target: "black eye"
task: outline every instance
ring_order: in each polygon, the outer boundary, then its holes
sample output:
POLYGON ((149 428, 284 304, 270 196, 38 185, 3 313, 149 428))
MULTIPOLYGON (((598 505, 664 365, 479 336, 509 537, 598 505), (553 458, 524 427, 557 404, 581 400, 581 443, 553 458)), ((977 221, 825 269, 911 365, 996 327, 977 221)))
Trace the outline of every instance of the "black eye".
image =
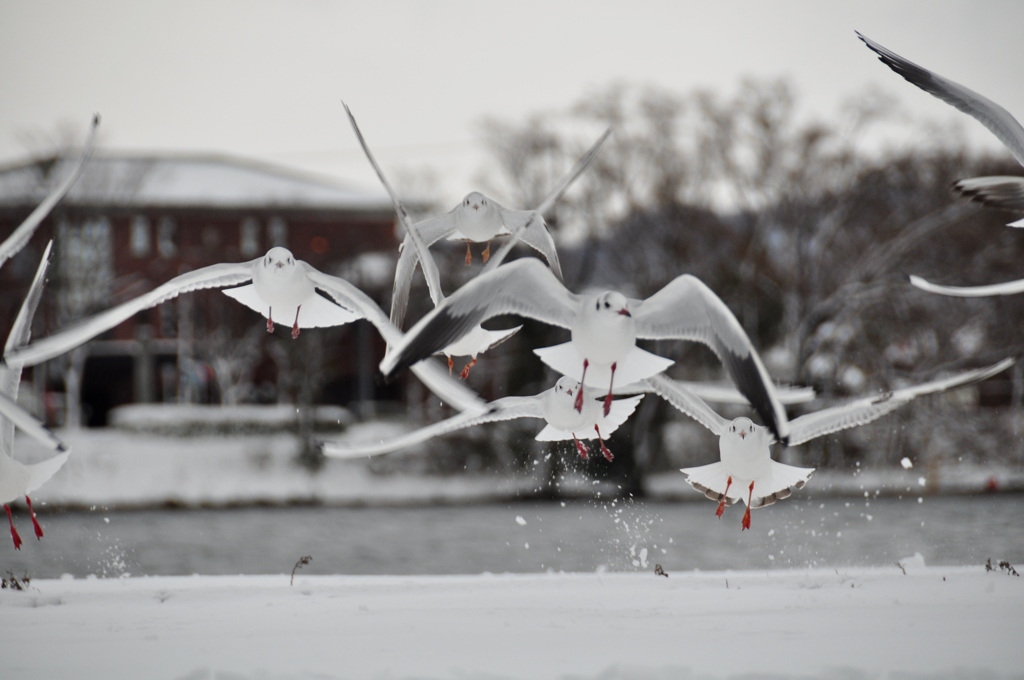
POLYGON ((604 304, 605 308, 609 308, 611 304, 606 301, 604 304))
POLYGON ((599 301, 595 303, 595 309, 598 310, 600 309, 600 303, 599 301))

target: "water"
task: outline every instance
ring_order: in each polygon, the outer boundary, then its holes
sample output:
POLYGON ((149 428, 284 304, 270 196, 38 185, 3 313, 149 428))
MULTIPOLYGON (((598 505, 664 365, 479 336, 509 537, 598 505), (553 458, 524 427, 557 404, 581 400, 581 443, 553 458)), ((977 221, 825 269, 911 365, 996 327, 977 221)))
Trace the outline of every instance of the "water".
POLYGON ((287 574, 302 555, 314 557, 302 574, 459 574, 544 571, 651 570, 659 563, 665 571, 862 566, 893 566, 896 561, 920 551, 928 565, 981 565, 989 558, 1024 565, 1024 495, 1008 494, 970 497, 880 498, 790 499, 753 512, 752 530, 740 533, 742 505, 732 506, 717 520, 712 502, 575 501, 404 508, 334 508, 316 507, 133 511, 49 512, 39 515, 47 536, 36 542, 25 513, 14 517, 25 541, 21 552, 14 551, 5 534, 0 549, 0 571, 38 578, 97 575, 287 574))

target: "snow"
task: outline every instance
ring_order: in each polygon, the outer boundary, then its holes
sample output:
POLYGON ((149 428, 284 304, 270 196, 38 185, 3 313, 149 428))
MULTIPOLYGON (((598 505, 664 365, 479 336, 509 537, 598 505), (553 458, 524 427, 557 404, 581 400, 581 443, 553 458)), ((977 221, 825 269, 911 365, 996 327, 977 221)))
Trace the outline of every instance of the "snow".
POLYGON ((32 581, 28 592, 0 591, 0 636, 5 646, 4 678, 229 678, 235 679, 322 678, 596 679, 774 677, 827 678, 1018 678, 1024 657, 1019 641, 1020 612, 1024 610, 1024 580, 978 567, 940 568, 911 565, 905 576, 900 568, 754 572, 618 573, 386 577, 376 576, 304 576, 300 568, 291 587, 288 576, 174 577, 32 581))
MULTIPOLYGON (((149 507, 170 504, 193 507, 250 504, 320 503, 337 505, 416 504, 427 502, 466 502, 509 499, 533 492, 545 480, 541 465, 531 473, 464 474, 445 477, 408 473, 378 474, 366 460, 329 460, 315 473, 296 463, 302 443, 294 434, 251 432, 221 436, 210 434, 184 437, 161 434, 174 425, 164 420, 164 409, 151 421, 145 407, 134 407, 121 432, 114 428, 57 432, 73 451, 67 463, 49 482, 32 495, 35 500, 57 506, 149 507), (157 430, 139 433, 135 428, 157 430)), ((1024 470, 964 464, 931 467, 927 478, 906 469, 817 470, 806 489, 817 497, 833 495, 894 496, 920 492, 924 488, 940 493, 976 493, 992 485, 1004 491, 1024 490, 1024 470)), ((643 481, 649 499, 704 501, 677 471, 648 475, 643 481)), ((328 433, 323 436, 341 440, 373 441, 391 438, 407 430, 409 425, 382 421, 350 425, 342 434, 328 433)), ((559 488, 566 497, 605 497, 616 492, 615 479, 595 480, 584 475, 567 473, 559 488)), ((19 435, 15 450, 19 459, 30 463, 51 455, 35 442, 19 435)), ((213 412, 204 421, 191 421, 190 431, 215 431, 221 423, 213 412)), ((324 410, 322 421, 346 420, 348 415, 324 410)))
MULTIPOLYGON (((113 202, 127 206, 195 207, 199 205, 220 208, 304 208, 379 211, 391 211, 390 201, 382 189, 374 185, 363 188, 251 160, 211 154, 133 156, 129 154, 95 154, 65 199, 65 203, 77 205, 93 205, 113 202)), ((37 165, 32 162, 0 169, 0 205, 37 204, 48 188, 41 180, 37 165)), ((50 177, 63 177, 70 159, 61 159, 50 177)))

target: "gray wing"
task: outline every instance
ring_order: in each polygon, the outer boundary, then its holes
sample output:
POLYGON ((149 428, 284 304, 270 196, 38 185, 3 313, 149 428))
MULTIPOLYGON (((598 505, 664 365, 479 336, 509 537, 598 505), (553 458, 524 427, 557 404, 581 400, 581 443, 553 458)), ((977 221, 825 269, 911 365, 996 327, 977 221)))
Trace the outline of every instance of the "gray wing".
MULTIPOLYGON (((411 274, 415 267, 415 260, 418 258, 423 268, 430 295, 435 306, 445 300, 441 291, 439 271, 429 251, 429 245, 424 243, 406 210, 397 196, 369 148, 348 105, 342 102, 354 132, 364 152, 382 184, 389 195, 398 216, 406 230, 406 235, 400 260, 408 254, 413 257, 411 263, 406 262, 405 267, 411 269, 402 284, 407 305, 408 290, 411 283, 411 274), (413 247, 413 253, 408 253, 410 243, 413 247)), ((395 291, 400 287, 396 270, 395 291)), ((393 293, 393 304, 399 295, 393 293)), ((404 307, 401 315, 404 317, 404 307)), ((400 325, 400 319, 396 326, 400 325)))
POLYGON ((91 130, 81 154, 70 172, 65 178, 31 213, 0 246, 0 266, 24 247, 31 238, 35 230, 59 201, 63 198, 80 176, 85 165, 92 153, 95 141, 96 132, 99 122, 99 115, 94 115, 91 130))
POLYGON ((985 368, 959 373, 949 377, 859 400, 798 417, 790 423, 789 445, 797 445, 825 434, 866 424, 900 407, 919 396, 935 393, 983 380, 1005 370, 1015 363, 1015 359, 1009 358, 985 368))
MULTIPOLYGON (((52 239, 46 247, 28 292, 12 327, 5 346, 5 350, 27 343, 31 334, 31 324, 42 295, 52 244, 52 239)), ((0 393, 16 404, 22 369, 20 365, 0 367, 0 393)), ((47 445, 60 444, 60 441, 47 430, 27 412, 23 414, 14 413, 23 424, 30 424, 35 437, 47 445), (45 433, 45 437, 41 439, 40 433, 45 433)), ((13 452, 15 421, 9 414, 0 424, 0 450, 9 454, 13 452)))
POLYGON ((648 391, 652 392, 661 397, 678 410, 692 418, 718 436, 724 431, 729 422, 715 411, 698 396, 689 390, 682 384, 662 374, 658 374, 640 382, 646 385, 648 391))
MULTIPOLYGON (((396 327, 401 328, 408 305, 408 298, 414 272, 420 260, 408 232, 400 247, 400 256, 397 264, 391 304, 391 318, 396 327)), ((454 209, 448 213, 423 220, 415 224, 416 230, 422 241, 427 247, 455 231, 454 209)), ((427 281, 429 289, 430 281, 428 277, 427 281)))
POLYGON ((970 287, 963 287, 943 286, 931 283, 922 278, 911 275, 910 280, 911 284, 920 289, 928 292, 950 296, 963 297, 983 297, 1001 295, 1010 295, 1024 292, 1024 279, 1004 283, 970 287))
MULTIPOLYGON (((303 263, 307 275, 315 287, 322 291, 342 306, 356 311, 373 324, 389 346, 393 346, 403 340, 403 334, 394 326, 375 301, 358 288, 341 278, 322 273, 307 263, 303 263)), ((428 388, 444 402, 464 412, 480 413, 486 409, 486 404, 477 394, 460 382, 453 379, 443 368, 431 361, 421 361, 410 369, 428 388)))
MULTIPOLYGON (((734 386, 724 383, 713 383, 675 380, 674 382, 704 400, 717 403, 750 405, 748 401, 734 386)), ((775 384, 775 393, 780 402, 785 405, 804 403, 814 400, 816 393, 812 387, 801 387, 775 384)))
POLYGON ((142 310, 150 308, 184 293, 202 289, 227 287, 243 283, 252 279, 254 268, 261 258, 246 263, 216 264, 177 276, 166 283, 141 296, 81 321, 58 333, 24 346, 6 351, 4 359, 8 365, 18 364, 32 366, 65 353, 110 329, 142 310))
POLYGON ((13 425, 41 443, 57 452, 67 451, 66 445, 39 421, 6 395, 0 393, 0 415, 6 421, 10 421, 13 425))
POLYGON ((506 227, 511 231, 511 236, 491 258, 481 273, 487 272, 497 267, 520 238, 529 245, 543 254, 559 280, 564 280, 561 271, 553 241, 543 220, 543 214, 550 210, 573 183, 592 163, 599 153, 603 145, 612 132, 610 127, 577 162, 551 193, 532 211, 505 211, 509 213, 526 213, 526 218, 509 216, 508 219, 516 223, 511 225, 506 220, 506 227), (538 221, 543 235, 531 226, 538 221), (524 226, 524 230, 519 230, 517 226, 524 226), (549 258, 548 251, 555 255, 549 258))
POLYGON ((530 397, 508 397, 494 401, 487 405, 488 409, 484 414, 463 413, 443 421, 424 427, 391 440, 374 443, 323 442, 323 453, 329 457, 342 458, 354 458, 384 454, 402 449, 454 431, 486 423, 523 418, 533 418, 544 419, 542 398, 538 395, 530 397))
POLYGON ((509 240, 498 252, 497 264, 492 266, 494 269, 503 259, 508 250, 504 247, 517 238, 542 254, 555 276, 561 281, 563 277, 555 244, 541 213, 537 211, 522 211, 502 209, 502 218, 505 225, 513 235, 509 240))
POLYGON ((1020 164, 1024 165, 1024 130, 1014 117, 1002 107, 983 96, 967 88, 915 64, 857 32, 858 37, 872 50, 879 55, 880 60, 909 82, 976 119, 992 132, 1007 148, 1020 164))
POLYGON ((738 390, 750 403, 780 442, 786 442, 788 423, 784 408, 775 391, 774 384, 745 331, 723 301, 700 280, 690 275, 683 275, 675 279, 648 299, 636 304, 633 312, 638 338, 691 340, 705 344, 713 350, 723 363, 738 390))
POLYGON ((954 189, 962 195, 986 206, 1014 210, 1024 210, 1024 178, 1015 176, 987 176, 960 180, 954 183, 954 189))
POLYGON ((491 318, 506 314, 515 314, 565 328, 570 328, 579 303, 579 298, 565 288, 548 267, 535 258, 524 258, 473 278, 444 302, 422 318, 388 354, 381 363, 380 368, 386 379, 393 377, 398 371, 419 361, 457 341, 476 326, 491 318))

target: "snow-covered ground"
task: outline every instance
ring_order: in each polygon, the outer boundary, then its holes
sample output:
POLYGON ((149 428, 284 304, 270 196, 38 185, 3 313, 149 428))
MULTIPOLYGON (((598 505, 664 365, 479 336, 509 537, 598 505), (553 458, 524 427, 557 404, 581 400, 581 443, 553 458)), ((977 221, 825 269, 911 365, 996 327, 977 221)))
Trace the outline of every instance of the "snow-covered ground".
MULTIPOLYGON (((186 437, 134 432, 110 428, 59 433, 73 449, 68 462, 49 482, 33 494, 33 500, 59 506, 143 507, 170 504, 189 506, 222 506, 260 503, 279 504, 313 502, 340 505, 360 505, 503 500, 528 495, 546 481, 540 465, 536 474, 479 473, 444 477, 414 474, 373 474, 364 461, 328 460, 315 474, 295 462, 301 444, 295 435, 280 433, 190 436, 186 437)), ((959 465, 917 470, 816 471, 807 488, 819 495, 919 494, 925 492, 980 492, 993 480, 1001 490, 1024 490, 1024 469, 959 465)), ((671 472, 648 477, 644 483, 650 498, 700 501, 704 498, 687 484, 682 474, 671 472)), ((560 482, 562 494, 588 496, 597 491, 614 492, 614 482, 600 482, 576 474, 560 482)), ((395 424, 369 423, 349 427, 344 436, 366 439, 394 437, 395 424)), ((33 442, 20 436, 15 447, 19 458, 31 461, 51 455, 33 442)))
POLYGON ((288 576, 176 577, 32 581, 27 592, 0 591, 1 676, 5 678, 131 678, 204 679, 353 678, 564 679, 789 678, 1020 678, 1024 662, 1019 630, 1024 609, 1024 579, 975 567, 923 567, 911 559, 901 568, 753 572, 621 573, 389 577, 296 575, 293 587, 288 576))

